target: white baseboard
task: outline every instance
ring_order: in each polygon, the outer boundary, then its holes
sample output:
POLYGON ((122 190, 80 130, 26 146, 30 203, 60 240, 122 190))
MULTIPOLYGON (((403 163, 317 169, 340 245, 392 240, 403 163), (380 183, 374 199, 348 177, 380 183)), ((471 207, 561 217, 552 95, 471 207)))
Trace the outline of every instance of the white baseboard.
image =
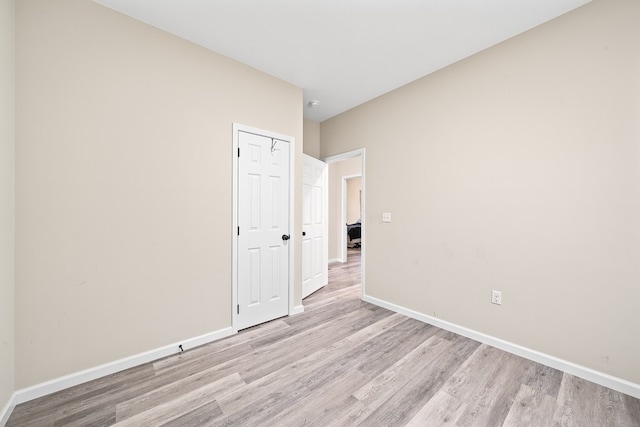
POLYGON ((328 263, 332 263, 337 262, 344 263, 343 259, 341 258, 336 258, 328 260, 328 263))
POLYGON ((183 351, 221 339, 234 334, 233 329, 229 327, 220 330, 178 342, 159 348, 135 355, 102 365, 41 383, 15 392, 12 401, 14 406, 61 390, 118 372, 180 352, 178 345, 182 345, 183 351))
POLYGON ((13 393, 10 399, 5 406, 0 414, 0 427, 4 427, 6 424, 12 412, 16 405, 15 401, 16 399, 16 393, 13 393))
POLYGON ((292 311, 291 315, 295 315, 300 314, 304 312, 304 306, 302 305, 298 305, 293 308, 293 313, 292 311))
POLYGON ((380 306, 415 319, 480 342, 550 367, 634 397, 640 399, 640 385, 620 378, 616 377, 534 350, 458 325, 370 296, 364 295, 362 299, 367 302, 380 306))

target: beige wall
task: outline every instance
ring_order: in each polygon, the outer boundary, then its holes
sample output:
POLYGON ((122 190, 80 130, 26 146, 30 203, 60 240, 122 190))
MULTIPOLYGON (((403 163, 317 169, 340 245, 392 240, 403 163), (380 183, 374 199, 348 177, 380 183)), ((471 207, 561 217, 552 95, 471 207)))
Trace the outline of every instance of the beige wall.
POLYGON ((319 158, 320 150, 320 125, 319 123, 309 119, 304 119, 303 124, 303 135, 304 143, 303 152, 308 155, 317 159, 319 158))
MULTIPOLYGON (((16 388, 20 388, 228 327, 231 323, 232 122, 239 123, 296 137, 296 162, 301 165, 303 121, 301 89, 117 13, 87 0, 22 0, 16 5, 17 98, 16 119, 16 388)), ((295 249, 297 306, 300 302, 300 244, 295 249)), ((296 209, 296 235, 301 235, 300 208, 296 209)), ((294 192, 298 201, 301 197, 301 183, 294 192)), ((297 181, 301 182, 301 167, 296 167, 297 181)))
POLYGON ((637 316, 640 298, 640 23, 640 2, 633 0, 598 0, 524 34, 320 124, 322 157, 365 146, 367 150, 367 236, 366 291, 369 295, 640 384, 640 323, 637 316), (489 303, 492 288, 503 292, 503 306, 489 303), (392 212, 393 223, 381 224, 381 212, 392 212), (400 183, 416 183, 400 192, 400 183))
MULTIPOLYGON (((328 220, 329 218, 328 229, 329 236, 328 243, 328 260, 342 259, 342 237, 343 227, 346 227, 342 219, 342 178, 345 176, 351 176, 361 174, 361 157, 355 157, 328 165, 328 220)), ((349 150, 336 152, 336 154, 341 154, 349 150)))
POLYGON ((14 271, 14 182, 15 150, 14 115, 15 111, 14 94, 14 6, 14 0, 0 0, 0 412, 5 406, 14 391, 14 286, 15 282, 14 271))
POLYGON ((350 224, 354 223, 360 219, 361 213, 361 203, 360 199, 361 185, 361 178, 352 178, 347 180, 347 223, 350 224))

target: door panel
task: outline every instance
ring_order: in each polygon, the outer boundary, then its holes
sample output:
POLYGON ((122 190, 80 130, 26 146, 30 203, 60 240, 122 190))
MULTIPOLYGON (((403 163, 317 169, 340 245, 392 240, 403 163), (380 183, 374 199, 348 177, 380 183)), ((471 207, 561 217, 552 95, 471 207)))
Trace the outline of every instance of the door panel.
POLYGON ((240 131, 238 140, 239 146, 238 171, 238 227, 237 254, 238 270, 237 293, 238 299, 237 328, 241 329, 271 320, 288 314, 289 262, 289 240, 284 240, 283 236, 289 236, 289 144, 284 141, 240 131))
POLYGON ((327 164, 310 156, 304 155, 303 176, 303 240, 302 244, 303 270, 302 298, 306 297, 328 283, 328 223, 327 214, 328 210, 327 203, 327 164))

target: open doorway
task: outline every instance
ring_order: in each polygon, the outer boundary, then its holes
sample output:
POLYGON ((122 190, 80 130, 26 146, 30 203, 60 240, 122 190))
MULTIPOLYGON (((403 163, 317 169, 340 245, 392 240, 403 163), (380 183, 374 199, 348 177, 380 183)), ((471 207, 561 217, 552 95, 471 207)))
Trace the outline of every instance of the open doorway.
POLYGON ((365 150, 361 149, 323 159, 328 165, 328 187, 329 251, 328 255, 329 263, 329 282, 336 281, 346 284, 351 283, 359 284, 359 293, 362 298, 365 294, 365 280, 364 276, 366 253, 366 201, 365 150))
POLYGON ((360 249, 362 245, 361 227, 362 223, 362 202, 361 179, 361 174, 355 175, 342 176, 342 182, 341 191, 342 199, 341 203, 342 223, 346 223, 346 228, 341 227, 342 239, 342 262, 346 262, 347 249, 360 249))

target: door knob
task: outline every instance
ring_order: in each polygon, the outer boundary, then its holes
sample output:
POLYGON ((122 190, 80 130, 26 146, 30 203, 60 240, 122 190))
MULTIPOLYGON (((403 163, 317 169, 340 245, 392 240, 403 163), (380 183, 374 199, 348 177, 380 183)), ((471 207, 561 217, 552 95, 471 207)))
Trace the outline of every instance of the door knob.
POLYGON ((302 236, 306 236, 306 232, 303 231, 302 234, 302 236))
POLYGON ((285 234, 282 235, 282 240, 285 241, 289 240, 290 238, 290 236, 285 234))

